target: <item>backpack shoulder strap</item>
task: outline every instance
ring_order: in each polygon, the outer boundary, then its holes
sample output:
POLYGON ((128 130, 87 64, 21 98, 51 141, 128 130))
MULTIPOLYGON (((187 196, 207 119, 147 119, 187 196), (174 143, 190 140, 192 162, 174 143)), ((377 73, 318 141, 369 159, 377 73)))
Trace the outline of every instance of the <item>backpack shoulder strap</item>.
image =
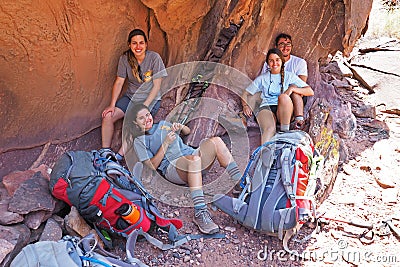
MULTIPOLYGON (((262 209, 261 205, 261 201, 263 197, 264 191, 272 165, 275 160, 275 146, 269 146, 264 149, 260 151, 260 158, 257 163, 257 166, 254 173, 253 177, 251 177, 251 196, 248 203, 249 207, 244 221, 244 224, 252 227, 256 230, 257 222, 259 221, 260 211, 262 209)), ((278 179, 278 177, 275 178, 278 179)))
MULTIPOLYGON (((76 245, 77 249, 81 250, 83 255, 81 259, 90 263, 94 263, 93 267, 94 266, 108 266, 131 267, 143 267, 148 266, 143 263, 138 259, 133 257, 133 254, 127 249, 128 247, 126 246, 127 257, 129 261, 129 263, 121 260, 120 257, 105 250, 100 246, 98 244, 95 238, 93 233, 82 238, 76 245)), ((84 264, 84 266, 90 266, 88 265, 84 264)))
POLYGON ((127 247, 129 243, 129 248, 126 248, 130 250, 129 254, 133 255, 133 250, 135 246, 137 237, 140 235, 144 237, 147 241, 156 247, 164 251, 178 247, 182 245, 191 240, 194 240, 202 238, 206 239, 207 238, 225 238, 225 234, 219 233, 208 235, 204 234, 190 235, 179 235, 175 227, 171 225, 168 235, 169 235, 169 239, 175 239, 171 243, 167 244, 155 238, 148 233, 144 232, 141 228, 135 230, 128 236, 127 247))
MULTIPOLYGON (((296 191, 295 185, 297 185, 297 181, 298 175, 295 175, 295 181, 292 182, 291 171, 291 161, 294 155, 295 151, 294 151, 289 147, 284 147, 282 151, 281 157, 280 159, 282 168, 281 175, 282 182, 289 200, 290 200, 292 207, 295 207, 296 205, 295 199, 296 195, 295 193, 296 191)), ((297 167, 296 170, 298 169, 297 167)))

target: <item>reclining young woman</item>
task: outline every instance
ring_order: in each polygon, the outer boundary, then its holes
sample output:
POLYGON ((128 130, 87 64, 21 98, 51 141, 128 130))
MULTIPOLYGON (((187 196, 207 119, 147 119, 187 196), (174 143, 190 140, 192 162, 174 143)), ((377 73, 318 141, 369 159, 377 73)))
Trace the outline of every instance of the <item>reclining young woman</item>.
POLYGON ((224 167, 233 180, 238 181, 242 175, 229 150, 221 138, 215 137, 204 139, 197 150, 185 144, 179 134, 181 133, 185 135, 190 134, 190 128, 179 123, 172 123, 165 121, 154 123, 153 118, 147 106, 140 104, 133 107, 130 112, 132 116, 135 129, 134 137, 134 149, 139 160, 151 169, 160 171, 163 176, 171 182, 180 185, 188 185, 194 205, 194 216, 193 221, 199 227, 200 231, 206 234, 212 234, 219 231, 218 225, 214 223, 209 212, 206 204, 202 187, 202 170, 210 168, 216 159, 222 167, 224 167))

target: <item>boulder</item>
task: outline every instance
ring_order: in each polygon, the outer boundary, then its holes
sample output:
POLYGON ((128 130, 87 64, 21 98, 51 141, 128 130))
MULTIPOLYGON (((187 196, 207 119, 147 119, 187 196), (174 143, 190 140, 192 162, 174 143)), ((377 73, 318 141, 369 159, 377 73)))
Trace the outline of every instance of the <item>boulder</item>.
POLYGON ((52 218, 49 218, 46 223, 43 231, 40 237, 39 241, 57 241, 61 239, 63 235, 62 232, 62 230, 60 226, 57 222, 57 221, 52 218))
POLYGON ((31 178, 36 172, 40 172, 45 179, 50 180, 48 169, 49 171, 49 169, 46 165, 42 164, 37 168, 31 169, 24 171, 15 171, 3 177, 2 183, 7 190, 9 195, 12 196, 20 185, 27 180, 31 178))
POLYGON ((369 105, 363 105, 354 109, 353 108, 353 113, 356 117, 363 118, 368 118, 375 119, 376 117, 376 110, 375 106, 369 105))
POLYGON ((27 214, 31 212, 38 211, 52 212, 55 208, 55 202, 49 191, 49 185, 48 181, 40 172, 36 172, 31 178, 22 183, 19 187, 15 192, 9 203, 9 211, 21 214, 27 214))
POLYGON ((9 200, 2 200, 0 204, 0 224, 3 225, 9 225, 19 223, 24 221, 24 217, 23 216, 19 214, 14 212, 10 212, 8 209, 9 205, 9 200))
POLYGON ((29 243, 30 231, 24 224, 19 224, 14 226, 4 226, 0 225, 0 248, 1 246, 0 253, 1 251, 0 258, 1 262, 0 266, 8 266, 12 260, 21 250, 25 246, 29 243))
POLYGON ((25 216, 24 223, 27 227, 33 230, 35 230, 39 228, 41 224, 51 217, 52 213, 48 211, 40 210, 38 211, 34 211, 29 213, 25 216))
POLYGON ((321 190, 319 190, 317 195, 318 203, 322 203, 329 195, 332 190, 335 183, 338 170, 340 140, 339 136, 333 132, 332 125, 332 118, 330 115, 330 108, 328 103, 324 99, 320 99, 315 102, 313 107, 310 112, 310 116, 314 118, 310 124, 309 133, 314 142, 315 147, 324 158, 323 163, 323 168, 319 170, 318 176, 321 182, 321 190))
POLYGON ((96 240, 102 244, 103 244, 101 240, 94 229, 92 229, 80 215, 75 207, 71 207, 71 209, 70 213, 66 216, 64 220, 66 229, 69 234, 70 235, 75 236, 79 236, 83 237, 91 233, 95 235, 96 240))

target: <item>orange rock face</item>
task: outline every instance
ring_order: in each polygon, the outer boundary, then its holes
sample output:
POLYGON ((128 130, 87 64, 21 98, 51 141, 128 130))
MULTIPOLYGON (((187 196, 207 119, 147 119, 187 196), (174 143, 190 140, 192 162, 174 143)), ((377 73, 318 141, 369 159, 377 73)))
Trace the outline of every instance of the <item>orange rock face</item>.
POLYGON ((273 40, 278 33, 285 32, 292 35, 294 43, 293 53, 306 59, 309 67, 309 82, 316 90, 317 96, 319 79, 318 60, 338 50, 349 53, 365 27, 373 0, 358 0, 340 1, 336 0, 284 1, 239 0, 235 1, 199 1, 189 0, 177 1, 131 0, 109 1, 80 0, 64 1, 13 1, 7 0, 2 2, 0 12, 0 105, 0 153, 10 150, 33 147, 47 143, 59 143, 76 138, 101 124, 101 112, 109 103, 119 55, 127 48, 127 36, 130 30, 137 27, 144 29, 149 34, 149 48, 161 54, 167 66, 194 60, 210 60, 234 67, 254 78, 257 74, 265 57, 264 53, 273 45, 273 40))

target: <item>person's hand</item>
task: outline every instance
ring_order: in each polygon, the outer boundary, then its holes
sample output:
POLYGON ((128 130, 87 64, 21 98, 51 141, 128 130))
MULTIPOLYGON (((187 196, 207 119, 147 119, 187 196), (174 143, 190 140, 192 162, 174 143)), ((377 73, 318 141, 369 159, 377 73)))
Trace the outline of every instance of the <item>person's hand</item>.
POLYGON ((107 109, 106 107, 102 113, 102 118, 106 118, 104 117, 108 114, 106 113, 111 113, 111 116, 113 116, 115 111, 115 106, 108 106, 107 109))
POLYGON ((245 116, 250 117, 252 116, 252 109, 249 107, 251 106, 245 105, 243 107, 243 114, 245 114, 245 116))
POLYGON ((174 122, 173 124, 172 122, 171 131, 176 132, 177 132, 181 131, 184 126, 184 125, 180 123, 174 122))
POLYGON ((290 85, 286 91, 283 93, 286 94, 289 96, 293 93, 293 89, 298 88, 295 86, 290 85))
POLYGON ((176 134, 175 132, 171 130, 172 131, 169 131, 164 140, 164 143, 168 145, 169 145, 174 142, 176 138, 176 134))

